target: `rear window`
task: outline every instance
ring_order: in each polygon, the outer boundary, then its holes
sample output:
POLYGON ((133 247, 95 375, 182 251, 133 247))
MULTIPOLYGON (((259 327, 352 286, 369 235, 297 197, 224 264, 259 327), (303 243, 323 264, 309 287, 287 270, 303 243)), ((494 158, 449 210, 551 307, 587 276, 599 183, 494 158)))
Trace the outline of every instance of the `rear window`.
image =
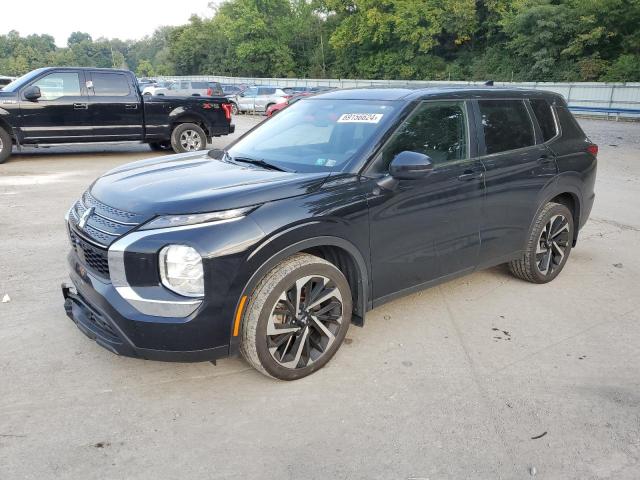
POLYGON ((486 150, 486 154, 492 154, 517 149, 534 145, 535 141, 533 126, 528 112, 522 100, 482 100, 478 102, 484 131, 486 150))
POLYGON ((547 100, 541 99, 531 99, 530 102, 532 108, 543 135, 543 138, 545 142, 556 136, 557 132, 556 125, 551 106, 547 100))
POLYGON ((128 96, 130 93, 129 84, 126 76, 122 74, 112 73, 92 73, 93 89, 95 96, 128 96))

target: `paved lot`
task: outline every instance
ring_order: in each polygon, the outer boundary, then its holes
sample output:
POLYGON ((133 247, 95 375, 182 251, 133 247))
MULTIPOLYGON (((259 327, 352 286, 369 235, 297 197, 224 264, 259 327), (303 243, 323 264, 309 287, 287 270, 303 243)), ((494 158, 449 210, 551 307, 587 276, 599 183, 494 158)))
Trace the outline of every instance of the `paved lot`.
MULTIPOLYGON (((65 316, 58 284, 67 279, 65 257, 68 247, 62 218, 66 210, 97 175, 119 164, 153 155, 146 146, 56 148, 17 155, 0 169, 0 297, 7 293, 12 301, 0 304, 0 479, 126 479, 148 478, 333 479, 496 479, 535 478, 554 479, 638 479, 640 475, 640 124, 583 120, 584 129, 601 146, 595 207, 563 274, 550 285, 536 286, 515 279, 499 266, 396 301, 370 312, 365 329, 351 328, 346 342, 329 366, 309 378, 290 383, 268 380, 239 358, 211 364, 166 364, 116 357, 89 341, 65 316)), ((238 117, 239 131, 249 127, 255 119, 238 117)))

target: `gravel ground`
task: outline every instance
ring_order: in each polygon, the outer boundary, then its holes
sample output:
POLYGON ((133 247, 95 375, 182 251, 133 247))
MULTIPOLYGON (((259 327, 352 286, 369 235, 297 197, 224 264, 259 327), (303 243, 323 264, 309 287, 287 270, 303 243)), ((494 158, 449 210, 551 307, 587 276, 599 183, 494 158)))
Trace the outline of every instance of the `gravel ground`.
MULTIPOLYGON (((64 315, 59 285, 67 279, 65 257, 68 247, 62 218, 66 210, 96 176, 119 164, 154 155, 145 145, 61 147, 18 154, 0 168, 0 298, 7 293, 11 300, 0 305, 0 479, 140 478, 445 479, 637 479, 640 475, 640 271, 640 124, 582 120, 583 128, 600 146, 596 205, 564 272, 552 284, 537 286, 512 278, 502 266, 483 271, 389 303, 368 313, 366 328, 351 327, 346 343, 326 368, 306 379, 287 384, 263 377, 238 358, 202 364, 171 364, 116 357, 84 337, 64 315)), ((239 116, 236 121, 240 133, 261 118, 239 116)), ((228 137, 216 140, 219 147, 230 141, 228 137)))

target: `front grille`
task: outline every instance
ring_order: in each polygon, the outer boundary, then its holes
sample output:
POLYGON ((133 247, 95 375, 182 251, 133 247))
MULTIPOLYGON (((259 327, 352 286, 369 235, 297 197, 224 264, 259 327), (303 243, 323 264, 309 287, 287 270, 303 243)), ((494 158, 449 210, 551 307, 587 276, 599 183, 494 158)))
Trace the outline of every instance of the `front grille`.
POLYGON ((109 278, 108 251, 91 244, 80 237, 70 228, 69 231, 70 239, 72 247, 84 264, 90 268, 99 275, 105 278, 109 278))
POLYGON ((101 276, 109 278, 109 269, 107 255, 108 249, 111 244, 146 220, 146 216, 112 207, 104 204, 95 198, 90 192, 86 191, 70 210, 69 215, 69 229, 72 246, 86 266, 101 276))

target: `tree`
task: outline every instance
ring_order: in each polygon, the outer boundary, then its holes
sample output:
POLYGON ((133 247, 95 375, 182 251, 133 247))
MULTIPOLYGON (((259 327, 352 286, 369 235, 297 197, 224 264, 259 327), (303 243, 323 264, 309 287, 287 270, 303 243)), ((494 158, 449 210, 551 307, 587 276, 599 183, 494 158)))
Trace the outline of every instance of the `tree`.
POLYGON ((155 72, 153 66, 150 61, 146 60, 142 60, 138 65, 136 72, 137 77, 150 77, 155 76, 155 72))

